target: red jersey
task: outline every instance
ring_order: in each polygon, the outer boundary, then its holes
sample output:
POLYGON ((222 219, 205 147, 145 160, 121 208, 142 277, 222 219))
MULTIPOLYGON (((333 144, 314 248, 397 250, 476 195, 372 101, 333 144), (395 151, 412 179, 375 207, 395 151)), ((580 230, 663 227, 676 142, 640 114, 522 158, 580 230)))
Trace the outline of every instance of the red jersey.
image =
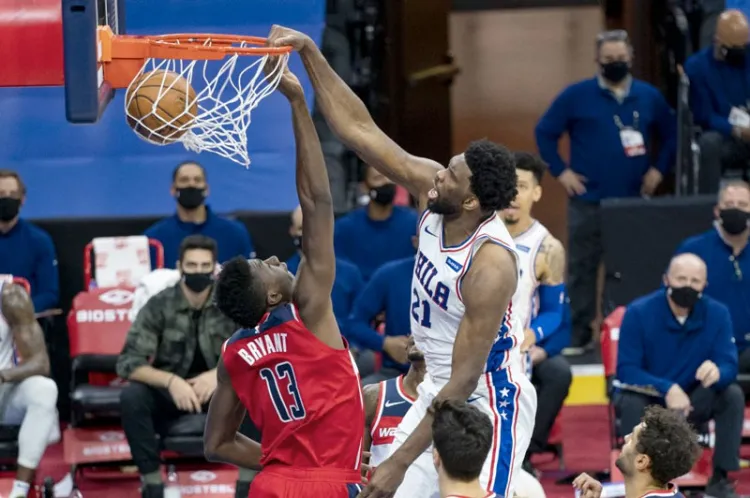
MULTIPOLYGON (((275 308, 264 316, 255 330, 241 329, 225 342, 223 349, 223 360, 235 391, 262 435, 262 455, 261 464, 265 467, 276 465, 307 469, 322 468, 356 471, 360 470, 364 427, 364 409, 359 375, 353 359, 348 349, 333 349, 319 340, 302 322, 294 304, 285 304, 275 308)), ((352 473, 353 479, 359 480, 358 474, 352 473)))

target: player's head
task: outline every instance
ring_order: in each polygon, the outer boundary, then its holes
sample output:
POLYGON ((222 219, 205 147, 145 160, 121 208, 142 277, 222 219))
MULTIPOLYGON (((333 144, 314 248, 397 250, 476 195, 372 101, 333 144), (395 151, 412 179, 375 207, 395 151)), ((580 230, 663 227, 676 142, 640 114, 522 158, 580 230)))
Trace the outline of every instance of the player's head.
POLYGON ((464 212, 489 213, 507 208, 517 194, 515 162, 512 152, 505 147, 487 140, 480 140, 471 143, 465 152, 452 158, 447 168, 438 172, 435 177, 434 186, 428 196, 428 208, 434 213, 449 216, 457 216, 464 212))
POLYGON ((533 205, 541 199, 542 193, 541 182, 547 167, 545 163, 537 156, 526 152, 515 152, 517 183, 517 194, 510 207, 500 212, 505 223, 509 225, 515 224, 530 217, 533 205))
POLYGON ((667 288, 667 296, 676 306, 686 309, 691 309, 697 302, 702 297, 702 293, 707 284, 707 270, 705 262, 697 255, 690 253, 684 253, 673 257, 670 263, 666 274, 664 278, 664 283, 667 288))
POLYGON ((182 282, 189 292, 200 293, 210 287, 214 282, 214 272, 217 260, 217 243, 211 238, 203 235, 196 234, 184 238, 180 245, 177 266, 181 274, 182 282))
POLYGON ((216 298, 219 309, 228 317, 241 326, 247 328, 252 328, 256 326, 268 309, 280 304, 291 301, 293 289, 294 277, 287 269, 286 264, 281 262, 274 256, 265 260, 257 259, 247 260, 239 255, 223 265, 217 284, 216 298))
POLYGON ((23 204, 25 200, 26 190, 25 186, 19 174, 13 170, 5 169, 0 169, 0 222, 9 222, 13 220, 18 216, 20 208, 23 204))
POLYGON ((449 401, 437 401, 433 404, 434 410, 434 417, 432 425, 434 449, 433 454, 433 462, 441 478, 453 481, 470 482, 478 479, 491 446, 493 437, 493 427, 488 416, 475 407, 465 402, 449 401))
POLYGON ((731 180, 723 183, 720 189, 718 197, 717 204, 714 209, 714 215, 724 232, 729 235, 739 235, 745 233, 748 229, 748 222, 750 219, 750 185, 742 180, 731 180))
POLYGON ((199 164, 193 161, 187 161, 177 165, 173 171, 172 179, 171 194, 177 201, 180 206, 188 210, 193 210, 203 205, 209 193, 205 169, 199 164))
POLYGON ((289 233, 295 246, 299 250, 301 250, 302 240, 302 235, 303 217, 302 213, 301 206, 298 205, 292 212, 290 216, 290 222, 289 233))
POLYGON ((596 39, 596 54, 601 76, 606 80, 615 84, 622 82, 629 74, 632 63, 633 51, 627 31, 623 30, 613 30, 600 33, 596 39))
POLYGON ((654 405, 647 408, 640 424, 634 428, 632 433, 625 438, 625 444, 616 463, 626 480, 634 478, 639 475, 649 477, 653 484, 661 487, 690 471, 697 458, 699 449, 697 436, 683 416, 677 412, 654 405))
POLYGON ((407 357, 410 363, 419 362, 424 362, 424 355, 421 350, 419 350, 415 343, 413 336, 409 336, 407 346, 407 357))

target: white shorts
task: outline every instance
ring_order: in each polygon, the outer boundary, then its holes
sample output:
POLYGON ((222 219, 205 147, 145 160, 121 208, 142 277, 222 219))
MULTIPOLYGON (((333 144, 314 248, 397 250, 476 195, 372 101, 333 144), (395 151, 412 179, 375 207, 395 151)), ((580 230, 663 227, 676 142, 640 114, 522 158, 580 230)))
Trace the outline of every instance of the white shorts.
MULTIPOLYGON (((477 389, 467 400, 489 416, 495 427, 494 438, 480 477, 481 485, 501 497, 513 497, 514 479, 519 473, 533 432, 537 403, 536 391, 519 364, 518 368, 505 369, 483 375, 480 379, 477 389)), ((439 498, 438 477, 433 461, 432 446, 408 468, 403 482, 395 494, 395 498, 439 498)), ((439 390, 428 374, 418 388, 418 397, 397 428, 394 441, 389 450, 390 455, 402 445, 424 416, 439 390)))

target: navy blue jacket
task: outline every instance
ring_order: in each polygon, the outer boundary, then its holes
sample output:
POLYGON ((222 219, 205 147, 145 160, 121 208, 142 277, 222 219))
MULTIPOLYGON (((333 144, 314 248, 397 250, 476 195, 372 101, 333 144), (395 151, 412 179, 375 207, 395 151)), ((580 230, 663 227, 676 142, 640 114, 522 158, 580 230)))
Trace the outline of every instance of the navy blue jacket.
POLYGON ((59 279, 55 247, 51 238, 45 231, 25 220, 19 219, 14 227, 8 232, 4 234, 0 233, 0 274, 9 274, 27 279, 31 287, 31 295, 35 310, 39 312, 56 307, 59 301, 59 279))
POLYGON ((654 166, 664 173, 668 172, 674 163, 676 146, 676 120, 672 110, 658 89, 642 81, 633 79, 628 96, 620 104, 609 90, 601 87, 597 77, 570 85, 557 97, 538 123, 535 130, 537 145, 541 156, 548 165, 553 176, 558 177, 567 167, 558 150, 560 137, 567 132, 570 139, 570 168, 588 179, 586 185, 587 192, 579 198, 594 203, 605 198, 639 196, 642 183, 642 179, 647 170, 652 166, 648 149, 653 142, 649 140, 650 132, 656 128, 662 141, 657 162, 654 166), (635 157, 626 157, 618 129, 613 116, 618 116, 625 127, 635 127, 634 111, 638 113, 637 129, 643 134, 647 148, 647 154, 635 157))
POLYGON ((726 305, 729 310, 732 320, 734 336, 739 353, 750 347, 750 248, 746 247, 740 254, 734 257, 732 248, 723 241, 715 227, 703 233, 687 239, 679 246, 677 253, 694 253, 704 260, 707 266, 707 277, 708 285, 703 293, 726 305))
POLYGON ((683 326, 678 322, 668 305, 666 290, 663 288, 635 300, 628 306, 620 327, 616 379, 626 385, 655 390, 663 397, 675 383, 688 393, 700 384, 695 378, 697 370, 705 360, 712 360, 720 370, 720 380, 713 386, 720 390, 736 380, 738 369, 738 355, 734 342, 730 315, 726 306, 705 295, 693 308, 683 326))

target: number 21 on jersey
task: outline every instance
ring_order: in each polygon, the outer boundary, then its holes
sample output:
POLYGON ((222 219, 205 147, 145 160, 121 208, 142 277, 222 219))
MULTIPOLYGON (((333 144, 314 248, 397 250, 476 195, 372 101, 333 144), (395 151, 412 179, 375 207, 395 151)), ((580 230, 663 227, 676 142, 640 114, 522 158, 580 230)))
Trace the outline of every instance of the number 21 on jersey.
POLYGON ((420 300, 417 290, 413 288, 413 301, 411 307, 412 316, 422 327, 431 328, 431 317, 430 302, 427 300, 420 300))
POLYGON ((296 420, 304 419, 306 414, 304 406, 293 367, 290 362, 282 362, 271 368, 264 368, 259 371, 259 374, 266 384, 271 399, 274 405, 276 411, 281 421, 286 423, 296 420), (292 396, 292 404, 287 404, 282 395, 282 386, 286 389, 287 393, 292 396))

